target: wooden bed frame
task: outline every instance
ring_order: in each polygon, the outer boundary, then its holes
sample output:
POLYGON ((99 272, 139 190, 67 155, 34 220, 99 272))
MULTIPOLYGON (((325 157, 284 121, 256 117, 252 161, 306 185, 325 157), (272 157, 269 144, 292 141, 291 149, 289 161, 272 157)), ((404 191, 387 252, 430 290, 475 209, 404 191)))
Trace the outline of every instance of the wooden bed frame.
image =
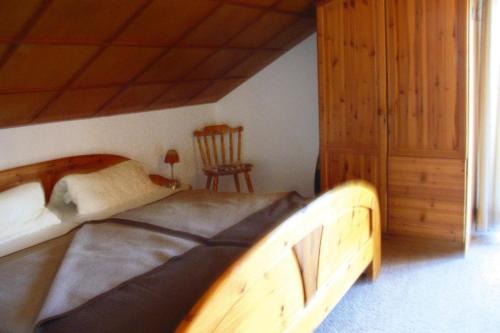
MULTIPOLYGON (((366 272, 372 280, 379 275, 381 254, 380 215, 378 200, 375 189, 367 183, 359 181, 344 184, 326 193, 283 223, 253 246, 250 250, 228 268, 207 291, 177 328, 177 332, 308 332, 313 330, 326 316, 361 275, 366 272)), ((84 173, 98 170, 128 159, 121 156, 100 154, 68 157, 7 170, 0 172, 0 191, 34 180, 41 180, 48 198, 56 181, 68 173, 84 173)), ((160 183, 169 182, 164 177, 152 175, 152 179, 160 183)))

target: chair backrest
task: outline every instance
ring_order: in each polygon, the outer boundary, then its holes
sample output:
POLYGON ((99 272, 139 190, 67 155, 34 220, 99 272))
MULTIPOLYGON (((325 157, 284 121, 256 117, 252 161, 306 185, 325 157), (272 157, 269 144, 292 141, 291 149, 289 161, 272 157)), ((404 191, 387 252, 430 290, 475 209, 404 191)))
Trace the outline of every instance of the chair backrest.
POLYGON ((194 133, 200 152, 204 168, 205 167, 213 167, 219 165, 239 163, 241 162, 241 147, 243 127, 240 126, 232 128, 225 124, 219 125, 212 125, 204 127, 202 130, 196 130, 194 133), (228 143, 228 148, 226 145, 226 139, 228 143))

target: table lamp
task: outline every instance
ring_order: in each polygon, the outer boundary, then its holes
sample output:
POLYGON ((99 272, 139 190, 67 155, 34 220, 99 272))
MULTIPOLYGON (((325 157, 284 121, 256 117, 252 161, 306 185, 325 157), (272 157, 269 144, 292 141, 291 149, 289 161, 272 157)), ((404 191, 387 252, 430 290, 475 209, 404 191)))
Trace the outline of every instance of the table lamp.
POLYGON ((179 162, 180 160, 179 156, 176 150, 172 149, 171 149, 166 152, 166 153, 164 161, 165 163, 170 164, 171 168, 171 179, 174 179, 174 164, 179 162))

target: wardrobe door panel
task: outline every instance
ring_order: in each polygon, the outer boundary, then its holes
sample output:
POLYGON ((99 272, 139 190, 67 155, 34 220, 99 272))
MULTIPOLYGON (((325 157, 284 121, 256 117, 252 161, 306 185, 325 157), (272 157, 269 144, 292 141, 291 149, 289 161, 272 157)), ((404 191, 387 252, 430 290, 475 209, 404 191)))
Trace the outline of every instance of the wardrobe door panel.
POLYGON ((322 184, 322 189, 326 190, 342 182, 352 179, 365 179, 377 186, 384 216, 386 203, 386 111, 385 14, 384 0, 333 0, 318 4, 318 24, 320 107, 320 129, 322 184))
POLYGON ((467 0, 387 0, 387 48, 389 115, 389 222, 388 229, 390 233, 451 240, 459 242, 463 241, 464 222, 465 158, 466 131, 465 127, 467 79, 466 71, 467 13, 467 0))

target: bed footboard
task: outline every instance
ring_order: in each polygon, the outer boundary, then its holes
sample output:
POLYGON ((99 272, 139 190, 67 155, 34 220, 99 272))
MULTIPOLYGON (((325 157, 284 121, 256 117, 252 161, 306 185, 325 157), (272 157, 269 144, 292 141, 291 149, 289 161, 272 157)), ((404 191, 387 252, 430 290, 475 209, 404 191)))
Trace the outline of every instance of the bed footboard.
POLYGON ((260 241, 235 263, 216 281, 179 325, 177 332, 311 332, 325 317, 365 270, 371 279, 376 279, 380 269, 380 215, 378 201, 374 188, 365 182, 357 181, 344 184, 326 193, 292 216, 260 241))

